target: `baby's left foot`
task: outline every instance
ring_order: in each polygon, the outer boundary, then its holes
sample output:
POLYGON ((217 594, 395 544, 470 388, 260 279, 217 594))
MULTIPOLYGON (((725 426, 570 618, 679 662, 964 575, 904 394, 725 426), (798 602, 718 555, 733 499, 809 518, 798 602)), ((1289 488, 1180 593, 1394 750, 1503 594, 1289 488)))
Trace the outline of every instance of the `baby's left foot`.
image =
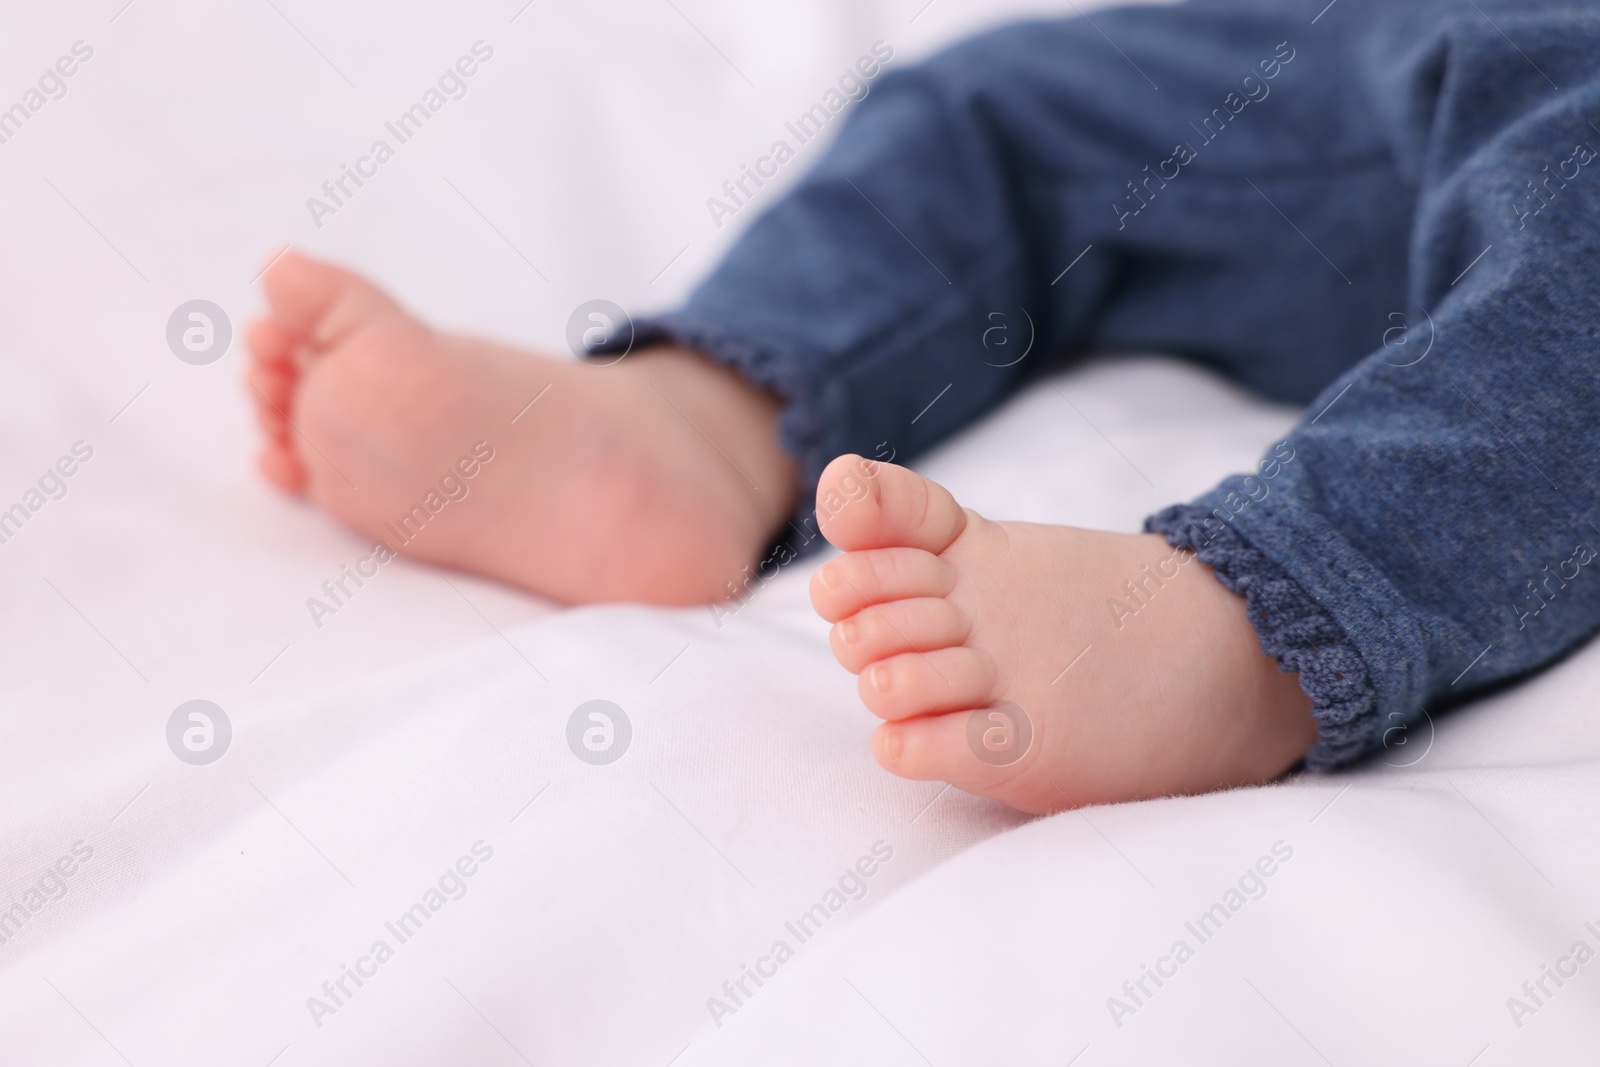
POLYGON ((834 626, 829 640, 840 663, 860 676, 859 693, 869 708, 887 721, 872 735, 873 754, 884 768, 907 779, 942 780, 1032 813, 1271 781, 1295 764, 1316 739, 1316 726, 1299 683, 1261 650, 1243 603, 1188 553, 1174 551, 1162 537, 988 520, 959 506, 944 488, 904 468, 843 455, 825 470, 817 494, 823 534, 846 554, 820 567, 810 583, 813 606, 834 626))

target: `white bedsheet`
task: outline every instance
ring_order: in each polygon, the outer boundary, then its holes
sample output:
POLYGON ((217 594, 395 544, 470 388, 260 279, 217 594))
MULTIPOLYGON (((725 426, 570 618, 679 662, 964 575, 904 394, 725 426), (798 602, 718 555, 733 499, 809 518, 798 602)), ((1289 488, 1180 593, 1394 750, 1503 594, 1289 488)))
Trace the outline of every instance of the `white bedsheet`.
MULTIPOLYGON (((82 440, 94 454, 0 551, 0 906, 39 904, 0 947, 0 1064, 863 1063, 1469 1063, 1538 1062, 1596 1047, 1600 965, 1586 965, 1516 1023, 1506 1001, 1599 925, 1592 649, 1525 685, 1451 716, 1382 765, 1279 787, 1025 820, 999 805, 880 773, 864 748, 872 725, 808 609, 802 568, 781 575, 720 628, 706 610, 563 610, 475 579, 395 562, 318 629, 304 602, 366 546, 249 476, 253 431, 240 386, 241 346, 205 368, 175 360, 162 334, 174 307, 196 297, 219 302, 242 331, 261 261, 287 242, 359 265, 433 321, 559 351, 571 308, 599 295, 638 309, 669 304, 712 262, 739 222, 717 230, 703 203, 880 38, 903 60, 1024 5, 953 0, 749 5, 704 0, 458 4, 447 12, 280 1, 231 5, 118 0, 5 13, 0 107, 81 40, 94 54, 0 151, 0 509, 82 440), (304 204, 479 39, 495 50, 467 88, 319 230, 304 204), (1281 841, 1294 855, 1132 1015, 1108 1009, 1246 869, 1281 841), (179 763, 165 744, 172 709, 199 697, 224 707, 236 731, 227 755, 205 768, 179 763), (632 749, 615 765, 588 766, 566 748, 567 716, 590 699, 615 701, 633 721, 632 749), (766 985, 735 1003, 724 990, 783 939, 796 949, 766 985), (463 857, 471 878, 446 879, 437 910, 404 941, 388 929, 463 857), (803 944, 784 924, 838 900, 821 933, 803 944), (358 964, 371 975, 333 999, 322 987, 358 964)), ((1047 382, 922 465, 971 505, 996 515, 1120 528, 1246 464, 1292 420, 1187 367, 1128 359, 1047 382)))

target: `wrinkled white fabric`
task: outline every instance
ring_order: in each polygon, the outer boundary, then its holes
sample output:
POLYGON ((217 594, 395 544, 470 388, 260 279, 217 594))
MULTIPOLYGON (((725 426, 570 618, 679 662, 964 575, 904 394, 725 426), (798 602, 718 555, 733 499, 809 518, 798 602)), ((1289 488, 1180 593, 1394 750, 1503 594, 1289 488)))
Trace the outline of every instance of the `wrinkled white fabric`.
MULTIPOLYGON (((998 805, 879 772, 865 749, 871 727, 804 596, 808 561, 779 576, 734 617, 622 607, 567 610, 464 576, 395 561, 318 627, 305 602, 370 547, 255 479, 241 340, 262 263, 286 242, 354 264, 433 322, 560 352, 571 309, 598 296, 641 310, 668 305, 713 261, 741 219, 717 229, 704 203, 879 38, 905 58, 1025 6, 974 3, 472 3, 426 12, 374 4, 41 6, 2 16, 0 105, 10 106, 80 40, 94 52, 0 147, 1 510, 21 500, 78 441, 94 452, 0 548, 0 909, 22 906, 0 946, 0 1063, 277 1064, 908 1062, 1104 1062, 1398 1062, 1418 1048, 1442 1062, 1516 1062, 1595 1040, 1591 964, 1515 1026, 1506 1002, 1595 922, 1593 652, 1447 719, 1381 763, 1339 778, 1025 821, 998 805), (1117 1028, 1107 1004, 1279 840, 1295 851, 1223 930, 1117 1028), (315 218, 307 205, 480 40, 494 55, 334 213, 315 218), (192 367, 167 349, 167 318, 190 299, 214 300, 232 319, 234 346, 218 363, 192 367), (168 716, 191 699, 215 701, 233 724, 230 750, 214 765, 188 766, 167 749, 168 716), (567 747, 568 716, 594 699, 613 701, 631 720, 631 748, 613 765, 590 766, 567 747), (774 975, 737 1004, 723 991, 750 966, 774 975), (822 930, 802 942, 788 927, 807 913, 822 930)), ((1174 363, 1126 359, 1044 382, 922 466, 990 515, 1124 529, 1249 462, 1292 418, 1174 363)))

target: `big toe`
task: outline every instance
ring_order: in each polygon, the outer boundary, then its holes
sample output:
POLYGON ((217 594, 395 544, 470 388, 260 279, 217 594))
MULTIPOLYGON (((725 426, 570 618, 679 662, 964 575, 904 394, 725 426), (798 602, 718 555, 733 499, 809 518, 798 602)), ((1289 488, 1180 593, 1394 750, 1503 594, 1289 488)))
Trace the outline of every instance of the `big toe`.
POLYGON ((399 311, 398 306, 382 291, 352 272, 291 250, 275 261, 264 275, 263 286, 273 319, 285 330, 320 349, 336 345, 375 318, 399 311))
POLYGON ((837 457, 824 469, 816 491, 820 532, 833 544, 846 552, 903 546, 938 554, 948 548, 965 527, 966 513, 945 488, 905 468, 892 464, 869 461, 854 454, 837 457))

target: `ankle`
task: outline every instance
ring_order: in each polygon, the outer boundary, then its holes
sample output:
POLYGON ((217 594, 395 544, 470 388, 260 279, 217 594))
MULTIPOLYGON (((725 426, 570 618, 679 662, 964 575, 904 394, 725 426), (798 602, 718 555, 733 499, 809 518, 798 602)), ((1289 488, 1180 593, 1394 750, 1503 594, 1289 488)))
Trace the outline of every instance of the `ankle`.
POLYGON ((711 466, 724 477, 733 520, 753 536, 752 559, 792 515, 799 496, 800 471, 798 463, 779 444, 778 427, 784 402, 776 395, 753 384, 737 372, 694 350, 678 346, 660 346, 633 354, 617 369, 636 376, 650 386, 722 454, 711 466))
POLYGON ((1227 590, 1206 565, 1196 563, 1191 576, 1197 613, 1194 622, 1212 633, 1213 647, 1227 681, 1217 696, 1219 705, 1233 709, 1216 735, 1231 751, 1221 759, 1230 772, 1220 776, 1217 785, 1276 778, 1299 761, 1317 739, 1317 727, 1310 699, 1300 687, 1298 675, 1284 671, 1277 661, 1262 650, 1259 635, 1248 617, 1243 598, 1227 590))

